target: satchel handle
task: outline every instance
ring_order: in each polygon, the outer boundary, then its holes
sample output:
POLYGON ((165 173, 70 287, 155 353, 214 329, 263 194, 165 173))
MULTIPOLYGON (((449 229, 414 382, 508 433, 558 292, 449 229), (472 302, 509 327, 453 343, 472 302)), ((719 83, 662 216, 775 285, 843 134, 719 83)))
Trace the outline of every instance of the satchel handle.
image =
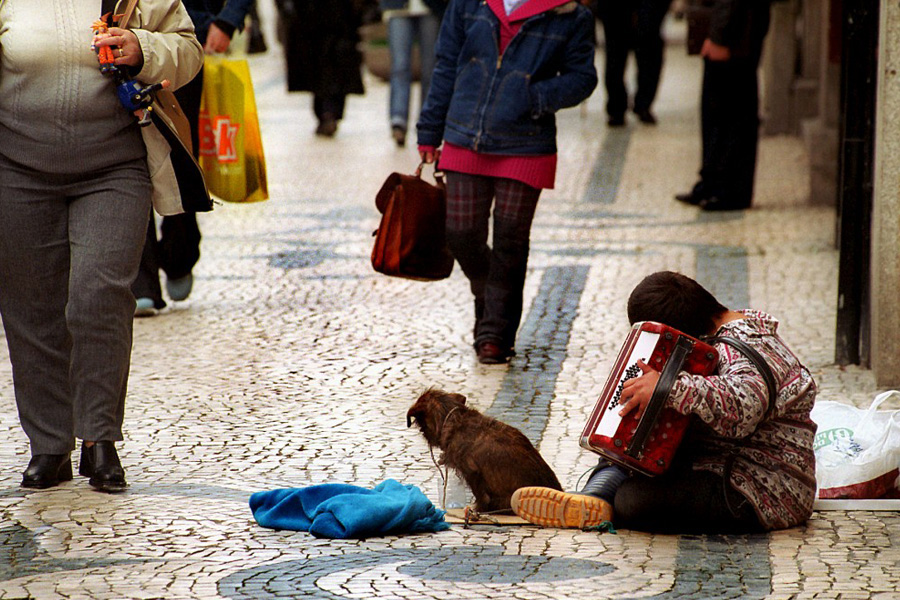
MULTIPOLYGON (((438 169, 437 164, 437 160, 432 163, 434 166, 434 171, 433 176, 436 181, 439 184, 443 185, 444 172, 438 169)), ((415 176, 420 179, 422 174, 423 169, 426 164, 425 161, 421 161, 418 166, 415 172, 415 176)))

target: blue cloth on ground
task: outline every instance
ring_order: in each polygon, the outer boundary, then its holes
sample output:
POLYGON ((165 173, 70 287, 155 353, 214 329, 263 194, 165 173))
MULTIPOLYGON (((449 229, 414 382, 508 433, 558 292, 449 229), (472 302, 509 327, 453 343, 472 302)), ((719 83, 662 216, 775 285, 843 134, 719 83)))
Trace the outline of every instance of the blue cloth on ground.
POLYGON ((324 484, 303 488, 282 489, 253 493, 249 501, 251 511, 258 524, 267 528, 307 531, 318 538, 361 539, 373 536, 442 531, 451 527, 444 519, 445 511, 438 510, 419 488, 388 479, 371 489, 345 484, 324 484))

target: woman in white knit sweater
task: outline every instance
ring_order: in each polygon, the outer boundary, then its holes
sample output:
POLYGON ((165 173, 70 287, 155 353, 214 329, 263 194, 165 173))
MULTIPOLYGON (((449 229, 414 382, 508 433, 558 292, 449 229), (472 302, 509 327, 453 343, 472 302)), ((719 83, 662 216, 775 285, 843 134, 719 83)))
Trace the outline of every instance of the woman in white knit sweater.
MULTIPOLYGON (((1 0, 0 5, 0 291, 0 307, 8 344, 20 421, 30 443, 32 457, 21 482, 24 487, 45 488, 72 479, 71 455, 77 437, 83 441, 79 471, 94 488, 111 493, 125 488, 126 482, 114 443, 123 439, 124 400, 129 369, 135 301, 129 287, 137 272, 150 211, 151 191, 146 148, 134 115, 120 105, 112 78, 102 75, 92 45, 92 24, 100 16, 101 2, 94 0, 1 0)), ((189 81, 202 66, 202 49, 194 36, 192 22, 178 0, 141 0, 124 30, 113 26, 102 44, 114 45, 117 66, 126 67, 139 82, 150 84, 168 79, 175 89, 189 81)), ((116 5, 116 14, 124 11, 125 0, 116 5)))

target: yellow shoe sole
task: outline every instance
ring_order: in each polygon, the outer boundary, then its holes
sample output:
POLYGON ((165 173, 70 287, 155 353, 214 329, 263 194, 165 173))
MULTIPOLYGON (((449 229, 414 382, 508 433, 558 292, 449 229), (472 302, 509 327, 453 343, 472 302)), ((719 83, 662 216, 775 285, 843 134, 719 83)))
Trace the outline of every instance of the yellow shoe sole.
POLYGON ((569 493, 542 487, 525 487, 517 490, 511 497, 511 506, 515 514, 531 523, 546 527, 583 529, 597 526, 606 521, 611 521, 613 516, 612 506, 604 500, 590 495, 569 493))

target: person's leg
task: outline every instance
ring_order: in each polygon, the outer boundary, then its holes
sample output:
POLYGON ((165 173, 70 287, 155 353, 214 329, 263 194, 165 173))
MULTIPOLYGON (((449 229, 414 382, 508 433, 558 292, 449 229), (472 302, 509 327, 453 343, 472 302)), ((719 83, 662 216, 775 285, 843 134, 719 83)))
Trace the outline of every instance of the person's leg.
POLYGON ((141 258, 140 267, 136 278, 131 287, 134 296, 137 300, 135 316, 150 316, 167 305, 163 299, 159 276, 160 265, 159 254, 159 243, 157 239, 156 224, 152 213, 148 221, 147 232, 141 258))
POLYGON ((446 194, 446 234, 448 246, 469 281, 475 304, 475 324, 473 330, 473 336, 477 334, 484 311, 484 296, 491 260, 491 250, 487 243, 489 228, 490 211, 494 195, 494 179, 449 171, 445 174, 447 187, 446 194))
POLYGON ((637 66, 637 89, 634 99, 634 111, 643 122, 650 124, 655 123, 655 119, 650 111, 658 89, 663 64, 664 42, 661 33, 662 24, 672 0, 640 0, 638 8, 635 41, 635 55, 637 66))
POLYGON ((707 61, 706 69, 712 82, 704 96, 703 114, 704 136, 704 162, 701 175, 710 202, 701 203, 701 208, 709 209, 712 203, 716 205, 715 210, 728 210, 749 208, 752 198, 759 124, 757 78, 755 63, 746 59, 732 59, 724 62, 707 61))
POLYGON ((476 334, 476 346, 486 341, 499 345, 502 351, 509 352, 513 348, 523 309, 523 292, 530 246, 530 231, 541 190, 513 180, 498 178, 495 182, 496 201, 493 219, 493 240, 488 277, 485 283, 484 300, 484 314, 476 334))
POLYGON ((50 177, 16 166, 0 157, 0 311, 5 329, 13 376, 16 402, 22 427, 29 439, 32 455, 68 455, 74 448, 74 417, 69 384, 69 364, 72 340, 65 319, 69 272, 68 210, 59 178, 50 177))
POLYGON ((410 95, 412 75, 412 55, 416 17, 394 16, 388 20, 388 41, 391 60, 390 82, 389 119, 392 128, 399 128, 405 134, 408 128, 410 95))
POLYGON ((575 528, 583 529, 598 526, 613 519, 612 505, 617 489, 629 475, 625 470, 600 458, 597 466, 592 470, 584 487, 576 492, 567 492, 541 487, 526 487, 518 490, 511 496, 511 506, 515 514, 532 523, 546 527, 575 528))
POLYGON ((316 130, 316 135, 327 137, 332 137, 337 133, 338 122, 343 117, 346 95, 339 93, 332 94, 314 94, 313 99, 314 112, 320 122, 316 130))
POLYGON ((121 441, 125 395, 131 355, 134 300, 130 286, 137 273, 149 216, 151 188, 145 161, 134 161, 107 172, 85 179, 69 204, 69 237, 71 245, 71 262, 68 288, 67 323, 72 336, 70 378, 75 411, 75 436, 87 441, 121 441), (108 227, 97 227, 98 223, 116 224, 108 227))
POLYGON ((727 143, 724 130, 728 125, 729 108, 727 104, 729 100, 727 87, 730 81, 728 63, 704 59, 704 68, 701 97, 701 119, 702 163, 700 171, 700 189, 703 197, 721 196, 723 183, 722 164, 719 157, 725 152, 724 147, 727 143))
POLYGON ((200 247, 201 235, 195 213, 182 213, 182 214, 164 217, 162 221, 161 231, 162 235, 158 247, 158 252, 161 268, 165 271, 167 279, 166 283, 167 291, 172 300, 179 301, 186 299, 190 293, 193 281, 192 270, 200 257, 200 247))
POLYGON ((708 534, 752 533, 764 531, 751 505, 741 494, 724 485, 722 478, 714 473, 687 469, 653 478, 638 476, 628 478, 619 488, 614 501, 614 522, 617 527, 655 533, 688 534, 708 534))
POLYGON ((628 106, 628 95, 624 80, 625 69, 632 42, 632 10, 630 2, 608 1, 602 14, 602 20, 605 44, 605 57, 604 82, 607 95, 606 111, 611 125, 617 125, 624 124, 624 116, 628 106))
POLYGON ((430 14, 419 17, 419 36, 421 63, 420 108, 424 103, 430 88, 431 78, 435 66, 436 58, 435 50, 437 38, 439 33, 441 22, 439 18, 433 14, 430 14))

